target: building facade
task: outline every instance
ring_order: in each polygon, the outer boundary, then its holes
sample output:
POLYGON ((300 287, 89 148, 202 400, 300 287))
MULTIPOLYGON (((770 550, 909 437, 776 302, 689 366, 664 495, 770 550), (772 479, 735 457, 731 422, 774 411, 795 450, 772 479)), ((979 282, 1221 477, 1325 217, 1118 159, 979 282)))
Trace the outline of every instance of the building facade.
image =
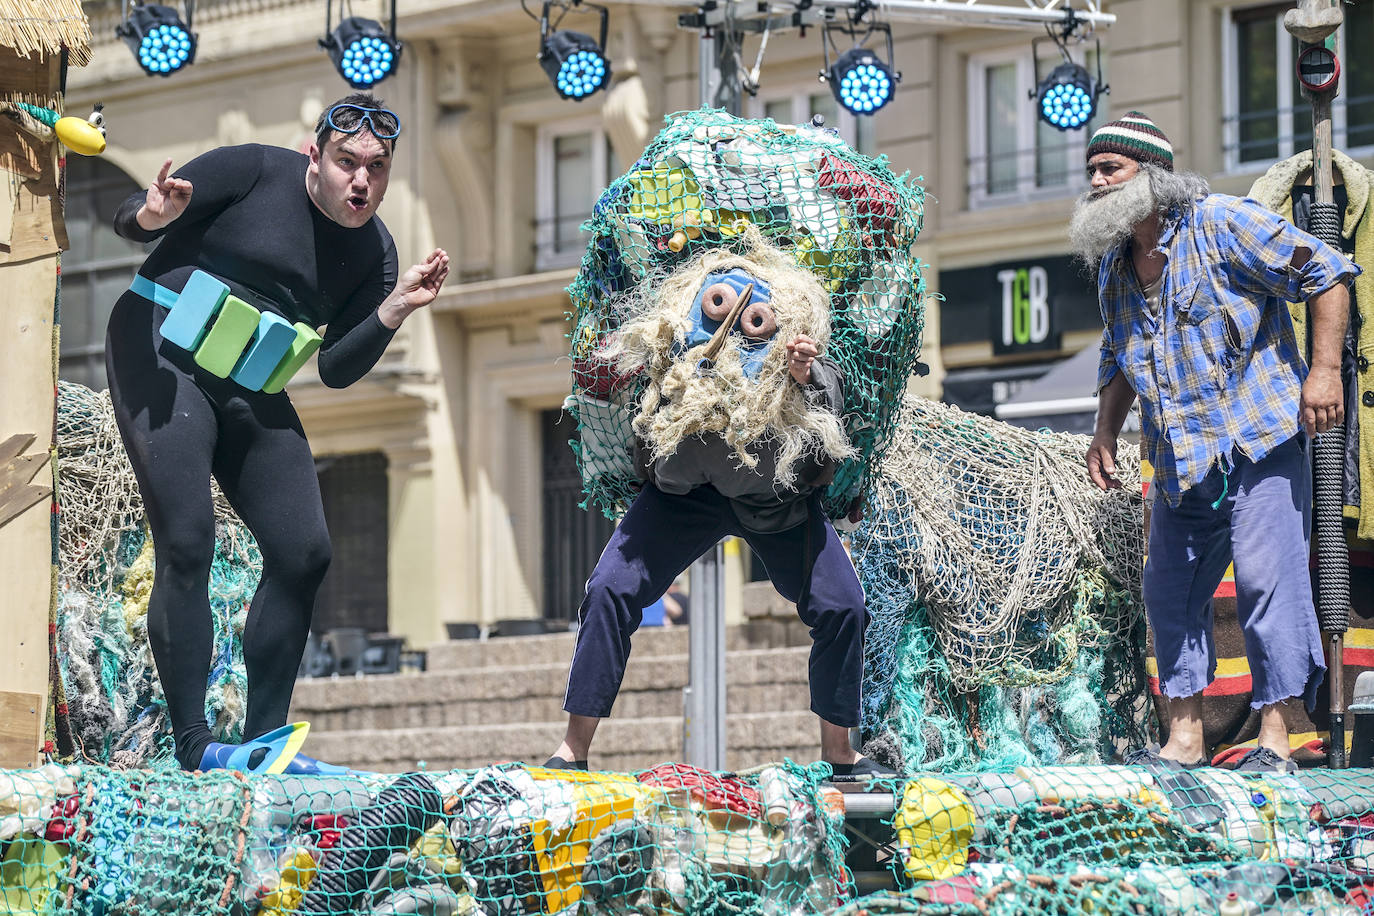
MULTIPOLYGON (((438 244, 454 255, 456 271, 435 306, 409 320, 376 370, 349 390, 331 391, 302 377, 290 388, 319 461, 336 558, 316 624, 356 623, 401 634, 419 647, 444 637, 446 624, 525 618, 569 619, 611 523, 582 513, 560 405, 570 389, 565 292, 585 242, 578 228, 601 187, 636 158, 667 112, 698 107, 699 37, 676 24, 683 7, 658 0, 609 5, 613 88, 580 103, 560 100, 536 61, 538 26, 513 0, 400 0, 398 33, 406 45, 397 74, 377 89, 406 123, 382 216, 398 242, 403 266, 438 244)), ((1066 226, 1074 198, 1084 188, 1084 132, 1061 133, 1038 122, 1028 93, 1059 57, 1048 42, 1031 52, 1036 31, 895 22, 895 65, 903 75, 893 102, 871 119, 842 114, 817 76, 821 61, 818 32, 770 35, 756 95, 744 99, 743 114, 797 122, 819 113, 864 152, 887 155, 895 171, 919 176, 929 195, 925 229, 915 247, 929 278, 924 356, 931 375, 913 382, 919 392, 989 413, 1055 364, 1097 343, 1101 329, 1091 282, 1067 256, 1066 226)), ((104 103, 110 146, 102 160, 75 164, 67 186, 73 249, 64 261, 63 375, 100 388, 104 319, 142 253, 107 230, 117 200, 148 181, 167 155, 179 163, 217 145, 251 141, 303 148, 320 108, 348 90, 315 42, 325 33, 325 4, 312 0, 209 0, 195 10, 200 47, 195 64, 167 79, 147 78, 113 34, 121 9, 111 2, 86 3, 96 37, 94 60, 69 85, 69 110, 104 103)), ((1201 172, 1221 191, 1240 193, 1273 161, 1304 147, 1311 122, 1292 75, 1293 44, 1281 26, 1284 4, 1191 0, 1115 0, 1116 26, 1099 32, 1102 71, 1111 88, 1093 124, 1141 108, 1169 134, 1179 166, 1201 172)), ((1342 97, 1335 111, 1336 146, 1374 165, 1374 64, 1356 49, 1374 47, 1374 0, 1345 6, 1342 97)), ((751 576, 746 553, 729 546, 732 617, 741 614, 740 585, 751 576)), ((1095 73, 1099 45, 1088 41, 1070 50, 1095 73)), ((366 0, 351 13, 385 20, 382 5, 366 0)), ((566 27, 593 33, 594 17, 569 16, 566 27)), ((742 48, 747 65, 759 50, 757 37, 742 48)))

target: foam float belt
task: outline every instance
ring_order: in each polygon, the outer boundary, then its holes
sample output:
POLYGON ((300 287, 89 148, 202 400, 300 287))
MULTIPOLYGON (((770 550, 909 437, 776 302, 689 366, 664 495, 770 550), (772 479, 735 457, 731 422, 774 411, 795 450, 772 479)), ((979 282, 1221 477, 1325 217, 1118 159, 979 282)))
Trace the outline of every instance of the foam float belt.
POLYGON ((287 354, 297 335, 296 328, 276 314, 268 312, 261 315, 252 340, 239 358, 230 375, 232 379, 250 390, 261 390, 281 361, 287 354))
POLYGON ((261 389, 264 393, 273 394, 282 390, 287 382, 322 344, 322 338, 315 329, 301 322, 296 322, 293 327, 297 333, 286 354, 261 389))
POLYGON ((259 325, 262 315, 257 309, 235 296, 229 294, 224 301, 212 326, 194 353, 194 361, 208 372, 221 378, 229 377, 245 348, 252 339, 259 325))
POLYGON ((323 342, 315 329, 299 321, 292 325, 273 313, 263 313, 230 293, 227 285, 204 271, 195 270, 180 293, 164 287, 141 275, 136 275, 130 291, 169 309, 161 328, 162 338, 194 354, 195 362, 219 378, 231 378, 246 388, 270 394, 279 392, 323 342))

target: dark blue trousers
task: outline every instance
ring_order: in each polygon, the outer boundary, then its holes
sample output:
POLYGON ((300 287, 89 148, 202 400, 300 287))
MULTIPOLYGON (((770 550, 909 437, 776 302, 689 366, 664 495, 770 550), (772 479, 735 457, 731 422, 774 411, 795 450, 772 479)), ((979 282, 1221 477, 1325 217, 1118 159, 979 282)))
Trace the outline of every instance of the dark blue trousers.
POLYGON ((864 634, 868 619, 863 592, 852 563, 814 495, 807 522, 777 533, 752 532, 741 526, 726 497, 707 485, 683 495, 670 495, 647 483, 609 540, 589 580, 579 612, 580 625, 563 708, 571 714, 601 718, 609 716, 620 687, 631 648, 631 637, 642 621, 642 609, 663 594, 677 576, 725 535, 741 536, 762 560, 774 586, 783 597, 798 604, 799 618, 810 627, 813 644, 809 664, 811 710, 839 727, 857 727, 860 722, 860 691, 863 673, 864 634))

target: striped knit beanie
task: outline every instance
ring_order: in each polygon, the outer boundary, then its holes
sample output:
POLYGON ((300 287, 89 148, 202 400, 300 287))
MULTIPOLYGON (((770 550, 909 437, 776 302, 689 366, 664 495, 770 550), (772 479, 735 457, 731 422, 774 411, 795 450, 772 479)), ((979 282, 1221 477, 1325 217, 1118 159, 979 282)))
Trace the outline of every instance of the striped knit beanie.
POLYGON ((1162 131, 1142 112, 1130 111, 1122 118, 1104 125, 1095 132, 1087 148, 1087 160, 1100 153, 1116 153, 1141 162, 1154 162, 1169 171, 1173 171, 1173 153, 1171 144, 1162 131))

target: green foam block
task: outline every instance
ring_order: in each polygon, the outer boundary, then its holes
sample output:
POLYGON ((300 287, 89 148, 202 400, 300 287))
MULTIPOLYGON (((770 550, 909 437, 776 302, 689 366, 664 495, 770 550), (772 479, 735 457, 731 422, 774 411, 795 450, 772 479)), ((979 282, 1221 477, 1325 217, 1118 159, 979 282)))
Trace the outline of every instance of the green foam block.
POLYGON ((195 352, 194 361, 210 373, 222 378, 228 377, 257 329, 261 316, 257 309, 233 295, 228 295, 212 327, 195 352))
POLYGON ((321 345, 322 337, 316 330, 301 322, 297 322, 293 325, 297 332, 295 340, 261 389, 265 394, 272 394, 281 391, 289 379, 296 373, 321 345))

